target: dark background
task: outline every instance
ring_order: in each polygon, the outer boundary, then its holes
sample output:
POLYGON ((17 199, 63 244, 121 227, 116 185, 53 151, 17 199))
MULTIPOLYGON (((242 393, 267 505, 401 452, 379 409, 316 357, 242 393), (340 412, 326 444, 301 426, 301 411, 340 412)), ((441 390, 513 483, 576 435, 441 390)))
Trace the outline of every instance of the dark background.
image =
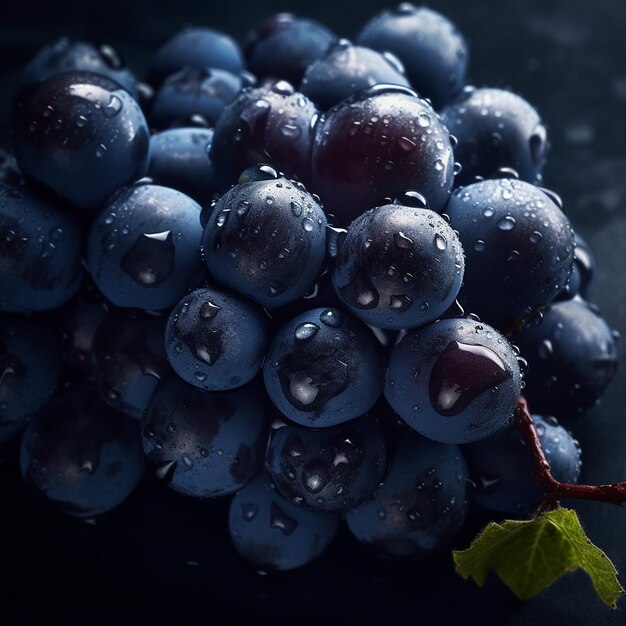
MULTIPOLYGON (((0 624, 124 625, 129 624, 364 624, 408 623, 556 624, 623 624, 626 620, 626 600, 615 613, 602 606, 584 573, 568 575, 535 600, 521 604, 495 580, 482 590, 454 575, 449 555, 417 564, 382 563, 363 551, 343 532, 327 554, 307 568, 276 577, 261 577, 238 559, 230 545, 226 528, 226 502, 203 503, 187 499, 148 481, 125 505, 91 525, 55 515, 33 501, 18 481, 13 459, 5 456, 0 468, 0 624)), ((476 85, 510 86, 538 108, 548 126, 551 150, 544 182, 564 197, 566 213, 594 250, 599 268, 594 297, 611 325, 626 335, 626 284, 624 268, 626 226, 626 3, 622 0, 481 1, 442 0, 429 3, 457 23, 470 45, 470 81, 476 85)), ((262 17, 282 9, 323 20, 341 36, 353 37, 365 21, 388 3, 370 1, 316 2, 189 1, 59 0, 37 3, 30 0, 1 0, 0 5, 0 144, 8 146, 11 98, 20 66, 42 45, 62 35, 117 45, 128 63, 141 75, 152 49, 183 24, 210 25, 242 38, 262 17)), ((593 483, 626 479, 626 364, 601 403, 574 429, 583 445, 583 481, 593 483)), ((583 503, 577 506, 588 535, 607 552, 626 580, 626 510, 603 504, 583 503)))

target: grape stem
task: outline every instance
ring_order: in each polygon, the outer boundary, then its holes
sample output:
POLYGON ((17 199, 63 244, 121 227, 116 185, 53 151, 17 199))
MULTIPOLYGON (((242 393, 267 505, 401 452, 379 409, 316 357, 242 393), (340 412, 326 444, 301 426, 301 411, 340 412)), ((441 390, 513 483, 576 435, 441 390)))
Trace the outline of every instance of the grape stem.
POLYGON ((529 410, 528 404, 524 396, 520 396, 515 412, 518 425, 524 439, 532 455, 533 463, 532 478, 541 486, 545 488, 549 495, 543 508, 549 508, 562 498, 593 500, 617 505, 621 505, 626 502, 626 482, 601 485, 585 485, 559 482, 552 476, 549 464, 545 456, 529 410))

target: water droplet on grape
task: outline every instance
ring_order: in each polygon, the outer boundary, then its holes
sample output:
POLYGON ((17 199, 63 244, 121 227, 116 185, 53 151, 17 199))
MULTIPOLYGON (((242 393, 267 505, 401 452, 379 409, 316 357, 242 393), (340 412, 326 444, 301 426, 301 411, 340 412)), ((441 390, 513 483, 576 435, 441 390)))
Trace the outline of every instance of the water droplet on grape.
POLYGON ((509 231, 513 229, 515 225, 515 218, 511 216, 505 216, 498 221, 497 226, 499 230, 504 231, 509 231))
POLYGON ((309 339, 313 337, 317 334, 320 329, 315 323, 306 322, 297 326, 294 332, 294 335, 297 340, 304 341, 309 339))

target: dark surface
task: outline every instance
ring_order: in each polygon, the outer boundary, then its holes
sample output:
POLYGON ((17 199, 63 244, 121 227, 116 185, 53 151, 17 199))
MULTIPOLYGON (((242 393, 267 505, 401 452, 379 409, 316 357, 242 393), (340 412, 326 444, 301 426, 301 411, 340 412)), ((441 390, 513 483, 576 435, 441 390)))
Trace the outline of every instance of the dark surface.
MULTIPOLYGON (((1 617, 2 624, 124 625, 131 624, 340 624, 447 623, 516 625, 622 625, 626 619, 626 600, 615 613, 602 606, 584 573, 570 574, 533 601, 521 603, 493 579, 483 591, 455 576, 448 556, 415 564, 382 563, 359 548, 343 529, 330 551, 309 567, 274 577, 261 577, 237 558, 226 533, 228 500, 205 503, 185 498, 149 481, 121 508, 90 525, 62 517, 41 507, 18 481, 14 458, 0 465, 0 549, 3 583, 1 617)), ((626 232, 626 37, 626 4, 621 0, 513 0, 505 2, 447 0, 432 2, 432 7, 449 15, 470 40, 470 79, 478 85, 511 86, 536 106, 547 125, 552 146, 544 180, 564 197, 566 214, 592 247, 599 267, 594 296, 611 325, 626 335, 626 287, 623 281, 626 232)), ((129 3, 125 0, 99 2, 6 0, 0 26, 0 143, 7 143, 11 94, 16 84, 17 70, 41 45, 63 34, 118 44, 130 64, 140 72, 146 68, 150 50, 183 23, 204 24, 226 30, 241 39, 246 30, 272 11, 289 8, 327 23, 337 34, 351 36, 385 3, 353 0, 340 3, 301 2, 240 2, 230 6, 188 0, 129 3)), ((626 394, 626 369, 624 365, 598 408, 590 411, 575 429, 583 448, 583 480, 592 483, 626 479, 626 422, 623 417, 626 394)), ((626 510, 603 504, 586 503, 576 505, 588 534, 626 574, 626 510)), ((474 528, 458 542, 467 546, 474 528)))

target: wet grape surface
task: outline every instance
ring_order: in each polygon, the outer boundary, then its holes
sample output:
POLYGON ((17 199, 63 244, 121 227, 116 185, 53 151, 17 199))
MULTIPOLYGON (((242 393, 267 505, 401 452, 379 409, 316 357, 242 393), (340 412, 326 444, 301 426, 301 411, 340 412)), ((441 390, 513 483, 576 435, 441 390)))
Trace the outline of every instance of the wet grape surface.
MULTIPOLYGON (((343 525, 328 551, 306 567, 271 577, 269 559, 251 568, 236 556, 226 529, 229 501, 188 498, 166 486, 173 468, 152 468, 134 493, 116 510, 83 523, 60 516, 21 485, 14 450, 0 452, 0 482, 9 513, 0 524, 13 539, 5 555, 11 576, 6 613, 8 622, 42 623, 43 610, 29 600, 36 589, 50 623, 73 624, 92 618, 101 623, 194 621, 200 615, 229 614, 236 624, 262 619, 275 623, 335 621, 377 624, 414 615, 417 600, 445 620, 480 618, 481 622, 513 625, 566 619, 573 624, 615 624, 623 622, 623 608, 612 614, 598 607, 581 576, 568 577, 533 602, 521 605, 490 580, 480 592, 455 577, 446 554, 416 563, 386 562, 361 549, 343 525), (69 585, 77 591, 71 604, 61 599, 69 585), (91 610, 96 605, 104 608, 96 619, 91 610)), ((445 0, 435 7, 455 23, 468 41, 468 78, 477 87, 508 87, 535 107, 546 127, 548 150, 541 184, 560 192, 566 217, 595 257, 574 259, 576 269, 565 286, 559 278, 550 287, 560 303, 576 309, 576 293, 599 305, 609 328, 602 328, 602 352, 594 362, 595 381, 613 378, 615 361, 623 349, 614 330, 626 332, 620 283, 626 227, 620 211, 626 197, 623 178, 625 80, 618 60, 626 54, 620 32, 626 16, 620 3, 607 1, 600 8, 577 0, 546 5, 512 0, 499 6, 481 1, 465 5, 445 0)), ((56 7, 33 12, 30 1, 14 6, 6 16, 5 33, 19 23, 25 37, 6 36, 0 123, 1 144, 8 149, 13 91, 20 81, 19 70, 43 46, 64 35, 77 42, 94 40, 97 57, 111 70, 131 74, 125 89, 133 89, 135 79, 149 78, 155 88, 179 65, 149 72, 149 48, 157 50, 183 20, 229 33, 241 44, 264 17, 285 7, 245 4, 219 14, 204 7, 177 6, 174 22, 169 7, 157 2, 149 12, 116 4, 75 10, 62 0, 56 7), (100 42, 114 41, 119 55, 100 42), (88 13, 92 25, 87 33, 84 18, 88 13)), ((92 367, 78 356, 89 352, 90 337, 102 314, 97 303, 85 300, 80 284, 80 252, 72 256, 63 245, 81 240, 82 235, 58 240, 39 231, 36 224, 28 242, 62 253, 65 275, 75 277, 48 302, 40 292, 4 311, 32 317, 39 324, 40 308, 56 309, 61 335, 63 357, 70 379, 83 378, 92 367), (84 302, 73 310, 77 292, 84 302)), ((594 483, 623 479, 623 372, 619 369, 598 407, 592 406, 582 418, 557 416, 581 443, 583 463, 581 481, 594 483)), ((413 10, 380 4, 366 8, 350 1, 341 5, 289 9, 331 27, 334 38, 348 36, 358 45, 364 23, 382 9, 410 16, 413 10)), ((287 307, 267 308, 271 334, 308 309, 342 307, 330 279, 335 257, 329 256, 317 277, 287 307)), ((286 119, 287 133, 268 153, 277 155, 281 145, 303 146, 274 167, 292 180, 296 174, 287 167, 304 164, 299 176, 309 193, 318 193, 335 231, 326 231, 326 246, 340 245, 350 221, 308 180, 307 143, 295 141, 291 121, 286 119)), ((586 530, 623 572, 621 541, 626 524, 622 510, 587 504, 577 506, 586 530)), ((135 249, 124 264, 130 273, 150 279, 170 263, 171 247, 166 236, 163 242, 135 249), (155 250, 160 265, 136 272, 138 259, 155 250)), ((510 336, 529 366, 520 363, 529 397, 536 367, 562 354, 555 333, 526 345, 510 336)), ((220 186, 202 167, 185 192, 204 208, 202 228, 211 215, 211 203, 220 186), (206 174, 208 195, 191 193, 206 174)), ((563 387, 575 414, 580 403, 590 406, 603 383, 590 385, 580 372, 563 387)), ((281 540, 295 535, 294 515, 278 502, 279 510, 268 503, 264 524, 281 540)), ((553 316, 540 303, 523 298, 525 333, 534 334, 553 316)), ((238 75, 245 57, 225 39, 222 58, 212 58, 209 65, 238 75)), ((458 298, 466 314, 479 313, 482 326, 501 325, 500 311, 474 311, 461 291, 458 298)), ((480 512, 458 536, 455 544, 463 548, 491 516, 480 512)), ((532 161, 541 161, 544 136, 531 129, 524 144, 532 161)), ((0 374, 5 384, 15 379, 6 340, 0 347, 0 374)), ((516 214, 502 221, 491 218, 502 237, 515 236, 521 223, 516 214)), ((463 246, 465 254, 481 258, 492 242, 479 235, 463 246)), ((262 502, 246 501, 239 509, 242 524, 254 523, 262 502)), ((498 487, 491 469, 471 479, 490 494, 498 487)), ((376 331, 371 333, 387 353, 395 343, 395 331, 376 331)), ((218 288, 200 262, 197 283, 186 288, 218 288)), ((488 353, 480 353, 490 363, 485 376, 501 381, 502 366, 488 353)), ((0 236, 0 264, 6 263, 5 250, 19 250, 20 237, 5 242, 0 236)), ((92 217, 71 218, 63 233, 78 233, 92 217)), ((541 227, 525 231, 531 250, 547 235, 541 227)), ((378 206, 396 200, 414 184, 376 198, 378 206)), ((192 116, 174 123, 207 131, 206 121, 192 116)), ((269 402, 265 409, 278 434, 281 417, 269 402)), ((304 342, 316 340, 315 331, 306 323, 298 332, 304 342)), ((450 346, 450 353, 472 353, 470 340, 450 346)), ((410 509, 400 512, 411 525, 425 519, 410 509)), ((325 473, 313 465, 310 482, 316 489, 325 473)), ((10 166, 0 162, 0 180, 15 179, 10 166)), ((137 94, 148 113, 146 85, 136 84, 137 94)), ((596 327, 597 314, 591 310, 582 336, 596 327)), ((432 397, 445 399, 445 384, 433 384, 432 397)), ((400 312, 407 303, 400 297, 386 301, 400 312)), ((436 494, 435 479, 426 473, 426 489, 436 494)), ((454 373, 442 363, 438 378, 445 380, 454 373)), ((175 471, 188 467, 180 453, 175 471)), ((459 315, 456 303, 443 316, 459 315)), ((463 162, 458 181, 471 170, 463 162)), ((473 391, 482 388, 487 383, 480 376, 473 391)), ((434 98, 435 110, 441 111, 445 103, 434 98)), ((522 259, 525 272, 536 262, 522 259)), ((393 441, 399 436, 393 428, 386 435, 393 441)), ((305 379, 305 400, 313 393, 305 379)), ((171 179, 154 183, 177 187, 171 179)), ((242 167, 221 191, 238 179, 242 167)), ((413 84, 423 98, 432 96, 413 84)), ((41 188, 27 190, 41 198, 41 188)), ((101 392, 92 386, 94 402, 101 392)))

